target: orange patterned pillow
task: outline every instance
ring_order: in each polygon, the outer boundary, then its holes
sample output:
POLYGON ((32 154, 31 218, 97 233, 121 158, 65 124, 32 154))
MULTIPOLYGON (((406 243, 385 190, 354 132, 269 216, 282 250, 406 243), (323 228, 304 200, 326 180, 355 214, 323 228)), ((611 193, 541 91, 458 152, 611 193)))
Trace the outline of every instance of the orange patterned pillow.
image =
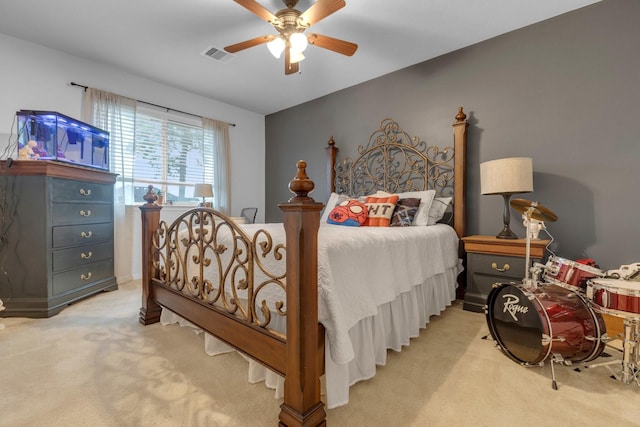
POLYGON ((363 226, 377 226, 388 227, 399 197, 397 194, 384 197, 378 197, 370 196, 365 198, 365 204, 368 208, 368 217, 363 226))

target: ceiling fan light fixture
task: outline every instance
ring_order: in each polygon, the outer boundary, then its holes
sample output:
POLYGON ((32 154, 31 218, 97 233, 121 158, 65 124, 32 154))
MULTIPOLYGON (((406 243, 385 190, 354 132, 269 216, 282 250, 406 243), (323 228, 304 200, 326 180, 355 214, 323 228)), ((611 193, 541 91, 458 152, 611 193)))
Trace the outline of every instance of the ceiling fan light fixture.
POLYGON ((280 58, 285 48, 285 41, 280 37, 278 37, 273 40, 267 43, 267 46, 269 50, 274 57, 278 59, 280 58))
POLYGON ((297 63, 305 59, 305 57, 302 52, 294 50, 295 49, 290 49, 290 63, 297 63))
POLYGON ((308 44, 307 38, 304 34, 300 33, 293 33, 289 38, 289 40, 292 51, 296 51, 302 53, 306 48, 308 44))
POLYGON ((278 59, 284 56, 285 70, 285 76, 299 73, 299 62, 305 59, 303 52, 309 44, 341 54, 348 56, 352 56, 358 48, 357 44, 315 33, 306 35, 304 34, 307 29, 346 6, 346 0, 316 0, 303 13, 295 8, 299 0, 282 0, 286 8, 273 13, 260 4, 258 0, 233 0, 274 27, 278 34, 272 34, 257 37, 227 46, 223 49, 232 54, 262 44, 267 44, 272 55, 278 59))

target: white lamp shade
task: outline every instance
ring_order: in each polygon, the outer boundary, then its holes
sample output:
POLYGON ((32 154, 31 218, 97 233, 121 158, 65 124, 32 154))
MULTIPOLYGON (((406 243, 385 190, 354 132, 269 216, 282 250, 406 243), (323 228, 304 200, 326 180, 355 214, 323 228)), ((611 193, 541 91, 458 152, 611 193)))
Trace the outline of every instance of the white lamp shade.
POLYGON ((532 159, 523 157, 517 157, 515 158, 506 158, 488 161, 480 164, 481 194, 508 194, 533 192, 533 182, 532 159))
POLYGON ((297 63, 305 59, 305 57, 302 52, 291 50, 290 55, 290 63, 297 63))
POLYGON ((290 47, 292 52, 298 52, 302 53, 306 48, 308 44, 308 39, 304 34, 300 33, 292 33, 289 39, 290 47))
POLYGON ((267 43, 267 46, 269 50, 274 57, 279 59, 281 55, 285 48, 285 44, 284 40, 280 37, 277 38, 267 43))
POLYGON ((212 185, 210 184, 195 184, 194 189, 194 197, 213 197, 213 192, 212 185))

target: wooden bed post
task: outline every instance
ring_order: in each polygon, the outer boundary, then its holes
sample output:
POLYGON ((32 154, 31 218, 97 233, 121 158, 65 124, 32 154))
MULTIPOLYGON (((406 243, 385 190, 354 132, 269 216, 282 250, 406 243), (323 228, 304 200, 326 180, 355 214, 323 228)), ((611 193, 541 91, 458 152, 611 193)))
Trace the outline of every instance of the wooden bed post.
POLYGON ((320 214, 323 204, 315 201, 307 195, 314 189, 314 184, 306 174, 306 162, 301 160, 297 164, 298 169, 296 177, 289 183, 289 189, 296 195, 287 202, 279 205, 282 211, 286 238, 287 301, 286 372, 284 387, 284 399, 279 417, 279 426, 297 427, 318 426, 326 426, 324 404, 321 400, 321 392, 320 377, 323 373, 324 361, 324 329, 318 322, 318 284, 317 249, 320 214))
POLYGON ((454 148, 455 152, 454 163, 454 171, 455 175, 454 184, 454 193, 455 197, 454 208, 454 228, 457 234, 460 238, 464 237, 466 232, 466 213, 465 209, 466 191, 466 136, 467 126, 466 115, 463 111, 463 107, 459 107, 453 126, 454 136, 454 148))
POLYGON ((144 325, 156 323, 160 320, 161 308, 152 298, 151 291, 151 272, 154 271, 152 264, 153 260, 151 256, 152 250, 152 240, 153 232, 159 227, 161 206, 154 204, 157 197, 154 193, 152 197, 147 197, 151 194, 147 193, 144 197, 148 202, 140 207, 142 223, 142 303, 139 313, 139 322, 144 325))
POLYGON ((327 165, 327 176, 329 184, 327 191, 327 197, 329 197, 333 191, 335 193, 335 174, 336 176, 335 166, 337 157, 337 153, 339 150, 335 145, 335 141, 332 135, 328 142, 328 146, 324 149, 328 152, 327 165))

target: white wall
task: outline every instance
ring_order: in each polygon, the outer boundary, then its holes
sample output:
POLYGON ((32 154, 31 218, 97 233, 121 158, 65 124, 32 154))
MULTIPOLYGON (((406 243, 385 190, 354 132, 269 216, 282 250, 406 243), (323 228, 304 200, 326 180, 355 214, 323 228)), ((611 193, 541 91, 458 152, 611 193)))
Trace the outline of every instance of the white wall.
MULTIPOLYGON (((0 156, 8 145, 8 136, 16 133, 12 127, 17 109, 28 109, 55 111, 79 119, 81 115, 82 89, 68 85, 72 82, 112 92, 132 98, 236 124, 230 128, 231 152, 231 215, 237 216, 243 206, 255 206, 259 208, 257 221, 263 221, 265 209, 264 166, 265 148, 264 116, 242 109, 133 75, 124 71, 0 34, 0 54, 3 64, 0 75, 0 156)), ((116 258, 121 254, 130 254, 130 248, 116 248, 116 258)), ((116 271, 116 277, 128 277, 132 272, 116 271)))

